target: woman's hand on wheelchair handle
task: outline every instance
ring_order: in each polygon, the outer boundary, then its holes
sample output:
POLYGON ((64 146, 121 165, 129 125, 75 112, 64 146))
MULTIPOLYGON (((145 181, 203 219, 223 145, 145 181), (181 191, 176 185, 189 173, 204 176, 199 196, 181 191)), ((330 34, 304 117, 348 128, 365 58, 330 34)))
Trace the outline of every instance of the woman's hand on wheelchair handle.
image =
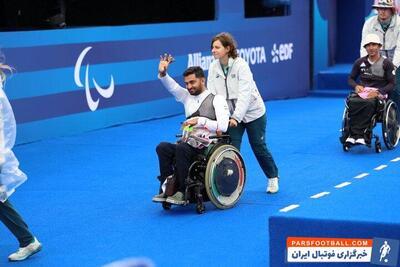
POLYGON ((229 127, 233 127, 231 128, 236 127, 237 127, 238 123, 235 119, 231 118, 229 121, 229 127))

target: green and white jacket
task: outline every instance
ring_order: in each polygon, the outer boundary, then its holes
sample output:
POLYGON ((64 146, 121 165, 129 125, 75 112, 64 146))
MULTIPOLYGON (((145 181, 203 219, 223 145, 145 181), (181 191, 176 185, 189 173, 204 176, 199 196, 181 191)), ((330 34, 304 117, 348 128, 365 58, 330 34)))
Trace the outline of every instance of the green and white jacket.
POLYGON ((366 20, 363 27, 362 34, 360 49, 360 57, 364 57, 368 54, 363 46, 363 41, 367 34, 377 34, 380 38, 383 45, 381 49, 381 55, 391 60, 393 64, 397 67, 399 67, 400 63, 400 17, 397 15, 392 16, 391 22, 386 32, 384 32, 379 21, 377 15, 375 15, 366 20))
POLYGON ((265 114, 266 110, 264 102, 259 92, 253 77, 253 75, 248 64, 244 59, 238 57, 234 59, 229 57, 228 66, 228 71, 226 75, 223 70, 219 61, 220 60, 215 60, 210 64, 207 82, 207 88, 214 94, 223 96, 227 100, 231 116, 233 118, 240 123, 241 122, 247 123, 256 120, 265 114))

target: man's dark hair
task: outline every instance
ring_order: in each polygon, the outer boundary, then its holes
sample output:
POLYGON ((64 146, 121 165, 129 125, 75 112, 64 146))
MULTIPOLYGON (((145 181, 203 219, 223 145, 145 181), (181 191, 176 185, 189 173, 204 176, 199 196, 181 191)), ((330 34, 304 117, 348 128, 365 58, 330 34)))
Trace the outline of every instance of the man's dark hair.
POLYGON ((188 76, 192 74, 194 74, 196 78, 205 78, 205 76, 204 72, 202 68, 198 66, 192 66, 185 70, 185 72, 183 74, 184 77, 188 76))

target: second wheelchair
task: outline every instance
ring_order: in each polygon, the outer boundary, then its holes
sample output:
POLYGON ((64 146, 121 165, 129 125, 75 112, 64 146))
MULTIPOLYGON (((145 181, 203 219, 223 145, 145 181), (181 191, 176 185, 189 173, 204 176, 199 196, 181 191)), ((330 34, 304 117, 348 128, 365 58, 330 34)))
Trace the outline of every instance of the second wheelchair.
MULTIPOLYGON (((390 150, 396 147, 398 143, 399 139, 399 131, 397 113, 397 108, 396 103, 389 99, 376 99, 376 108, 375 113, 372 117, 370 121, 369 125, 364 131, 364 138, 366 146, 371 147, 372 139, 375 139, 374 145, 376 153, 380 153, 382 151, 382 147, 378 135, 374 134, 373 130, 378 122, 382 124, 382 136, 386 147, 390 150)), ((349 100, 350 96, 346 99, 342 119, 342 123, 340 141, 343 145, 343 149, 345 152, 349 151, 352 146, 357 145, 346 142, 346 141, 350 135, 349 110, 349 100)))

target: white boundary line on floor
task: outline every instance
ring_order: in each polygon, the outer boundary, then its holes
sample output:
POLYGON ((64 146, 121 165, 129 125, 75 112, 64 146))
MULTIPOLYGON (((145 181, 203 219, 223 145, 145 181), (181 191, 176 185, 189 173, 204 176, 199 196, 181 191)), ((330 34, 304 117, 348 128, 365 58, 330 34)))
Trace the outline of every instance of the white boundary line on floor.
POLYGON ((356 179, 361 179, 369 175, 369 173, 363 173, 361 174, 360 174, 354 177, 356 179))
POLYGON ((320 193, 319 193, 312 196, 309 198, 316 199, 317 199, 330 194, 330 192, 325 191, 320 193))
POLYGON ((342 188, 351 184, 351 182, 344 182, 342 183, 341 183, 335 186, 334 187, 338 189, 341 188, 342 188))
POLYGON ((389 166, 387 165, 381 165, 375 168, 374 169, 374 170, 379 171, 389 166))
POLYGON ((286 212, 290 211, 299 207, 301 205, 295 204, 291 204, 293 205, 290 205, 286 207, 279 210, 281 212, 286 212))

